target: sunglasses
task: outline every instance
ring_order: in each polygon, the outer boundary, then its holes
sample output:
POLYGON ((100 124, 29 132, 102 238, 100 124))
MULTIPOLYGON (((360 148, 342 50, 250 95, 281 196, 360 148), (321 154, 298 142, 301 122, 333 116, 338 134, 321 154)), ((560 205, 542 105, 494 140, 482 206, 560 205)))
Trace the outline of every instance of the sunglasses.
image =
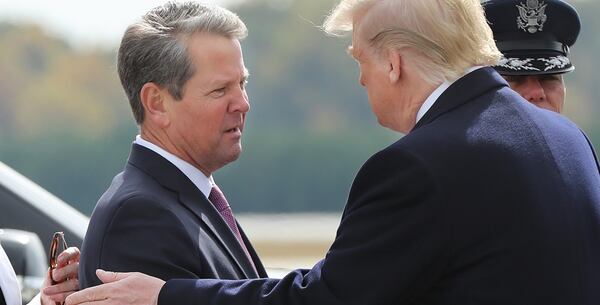
MULTIPOLYGON (((63 232, 55 232, 52 238, 49 254, 50 276, 52 286, 57 283, 52 279, 51 275, 53 270, 55 270, 58 266, 58 258, 59 254, 68 248, 63 232)), ((60 305, 65 304, 58 302, 55 304, 60 305)))

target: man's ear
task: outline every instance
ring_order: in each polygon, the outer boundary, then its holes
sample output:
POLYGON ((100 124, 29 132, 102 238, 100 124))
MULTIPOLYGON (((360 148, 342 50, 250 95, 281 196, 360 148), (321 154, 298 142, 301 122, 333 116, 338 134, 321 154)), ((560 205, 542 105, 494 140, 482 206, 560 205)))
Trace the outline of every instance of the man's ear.
POLYGON ((399 80, 402 75, 402 57, 398 50, 394 49, 387 49, 387 61, 388 65, 389 79, 391 83, 395 83, 399 81, 399 80))
POLYGON ((144 84, 140 92, 140 98, 144 111, 145 120, 151 121, 158 126, 163 128, 168 126, 170 122, 168 114, 168 93, 166 89, 163 89, 153 82, 149 82, 144 84))

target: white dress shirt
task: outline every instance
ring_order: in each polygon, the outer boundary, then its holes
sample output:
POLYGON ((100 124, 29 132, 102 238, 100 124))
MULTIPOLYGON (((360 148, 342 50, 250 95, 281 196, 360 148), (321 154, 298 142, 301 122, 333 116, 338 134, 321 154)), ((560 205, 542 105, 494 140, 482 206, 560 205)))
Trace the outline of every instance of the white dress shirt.
MULTIPOLYGON (((0 246, 0 287, 4 296, 7 305, 22 305, 22 299, 20 289, 15 272, 6 254, 1 245, 0 246)), ((40 295, 38 294, 26 305, 41 305, 40 295)))
POLYGON ((215 185, 212 175, 208 177, 202 172, 198 169, 187 162, 172 154, 158 146, 150 142, 145 140, 139 135, 137 135, 134 143, 145 147, 157 153, 177 167, 180 171, 184 173, 203 194, 204 194, 207 199, 214 184, 215 185))
POLYGON ((18 284, 15 272, 6 254, 1 245, 0 246, 0 286, 5 299, 7 305, 21 305, 21 296, 19 284, 18 284))
MULTIPOLYGON (((432 92, 422 105, 417 113, 415 125, 420 120, 435 103, 444 92, 457 80, 450 82, 446 80, 432 92)), ((484 66, 475 66, 468 69, 461 77, 483 67, 484 66)))

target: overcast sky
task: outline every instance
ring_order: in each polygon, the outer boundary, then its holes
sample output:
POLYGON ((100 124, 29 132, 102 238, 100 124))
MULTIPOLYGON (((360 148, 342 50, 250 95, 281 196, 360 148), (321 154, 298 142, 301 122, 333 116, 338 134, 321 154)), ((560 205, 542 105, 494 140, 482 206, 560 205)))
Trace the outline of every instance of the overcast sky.
MULTIPOLYGON (((122 34, 126 27, 136 19, 150 9, 163 3, 168 0, 0 0, 0 22, 34 22, 42 25, 51 33, 65 38, 74 45, 81 46, 90 46, 115 47, 119 42, 122 34)), ((202 0, 202 2, 223 5, 241 2, 250 0, 202 0)), ((567 0, 576 6, 578 2, 584 2, 588 0, 567 0)), ((289 2, 292 0, 271 0, 275 2, 289 2)), ((318 0, 302 0, 306 1, 320 1, 318 0)))
MULTIPOLYGON (((128 25, 150 9, 166 2, 166 0, 103 0, 99 1, 81 0, 0 0, 0 22, 8 22, 15 23, 32 22, 41 24, 51 33, 65 38, 75 45, 84 46, 93 46, 112 47, 117 45, 123 32, 128 25)), ((223 5, 239 2, 241 0, 206 0, 202 2, 223 5)))

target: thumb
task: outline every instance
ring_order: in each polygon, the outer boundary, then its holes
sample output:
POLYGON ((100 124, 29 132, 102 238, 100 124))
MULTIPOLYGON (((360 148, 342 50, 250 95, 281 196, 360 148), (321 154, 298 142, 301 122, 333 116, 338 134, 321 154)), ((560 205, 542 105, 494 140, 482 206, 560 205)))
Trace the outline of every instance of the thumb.
POLYGON ((101 281, 106 284, 106 283, 110 283, 124 279, 130 276, 132 274, 130 273, 123 273, 115 272, 105 271, 101 269, 96 269, 96 274, 100 280, 101 281))

